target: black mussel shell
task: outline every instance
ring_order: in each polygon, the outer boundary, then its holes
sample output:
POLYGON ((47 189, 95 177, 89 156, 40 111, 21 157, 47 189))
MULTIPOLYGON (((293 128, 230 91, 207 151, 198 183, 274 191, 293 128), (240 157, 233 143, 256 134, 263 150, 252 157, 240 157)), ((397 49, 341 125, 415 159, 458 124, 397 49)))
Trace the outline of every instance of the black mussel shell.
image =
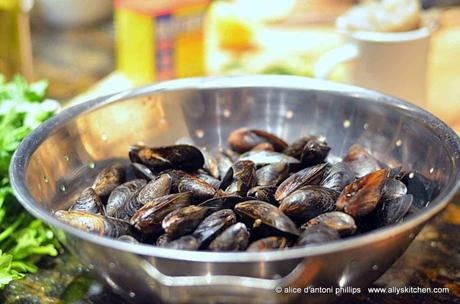
POLYGON ((253 162, 249 161, 236 161, 232 166, 226 174, 221 182, 220 189, 225 190, 226 195, 232 195, 245 196, 248 190, 253 187, 256 183, 256 175, 255 166, 253 162))
POLYGON ((273 205, 278 206, 279 204, 277 200, 275 198, 275 194, 277 187, 275 186, 258 186, 250 189, 247 194, 248 197, 252 197, 258 200, 267 202, 273 205))
POLYGON ((199 178, 199 179, 204 181, 210 185, 215 189, 219 189, 221 181, 207 174, 201 173, 197 173, 199 174, 195 174, 195 177, 199 178))
POLYGON ((60 220, 65 223, 75 227, 81 230, 99 235, 108 237, 117 238, 123 235, 133 235, 132 226, 128 222, 113 218, 81 211, 70 211, 60 210, 55 212, 55 216, 60 220))
POLYGON ((228 143, 231 148, 236 151, 242 153, 250 150, 259 144, 264 143, 270 143, 276 151, 280 152, 284 150, 288 146, 286 142, 272 134, 261 130, 250 129, 246 128, 239 128, 230 133, 228 139, 228 143))
POLYGON ((248 230, 244 223, 236 223, 226 229, 219 235, 209 244, 208 249, 212 251, 238 251, 245 250, 248 245, 250 235, 248 230))
POLYGON ((280 233, 295 236, 299 236, 299 231, 294 222, 277 208, 277 207, 262 201, 252 200, 239 203, 234 208, 235 212, 240 215, 247 224, 250 229, 254 230, 258 229, 261 235, 271 232, 274 233, 280 233), (262 229, 268 231, 261 231, 262 229), (261 227, 262 223, 264 227, 261 227))
POLYGON ((193 198, 197 201, 202 202, 211 198, 216 194, 216 190, 213 186, 202 180, 196 177, 185 177, 179 182, 178 187, 178 192, 189 192, 193 198))
POLYGON ((342 162, 338 162, 333 165, 329 168, 325 174, 324 178, 320 184, 321 186, 339 191, 342 191, 345 186, 349 184, 354 180, 355 176, 352 170, 347 164, 342 162))
POLYGON ((279 202, 290 194, 304 186, 309 185, 316 185, 320 183, 327 168, 327 164, 320 164, 315 166, 306 168, 292 175, 282 182, 279 186, 275 194, 275 197, 279 202))
POLYGON ((215 212, 206 217, 197 227, 193 233, 193 235, 204 248, 208 246, 211 241, 219 234, 228 227, 236 223, 237 219, 235 214, 232 210, 228 209, 224 209, 215 212))
POLYGON ((127 202, 134 194, 138 193, 139 190, 146 185, 146 181, 143 179, 135 179, 124 183, 118 186, 113 190, 109 196, 106 207, 106 215, 108 216, 115 217, 119 211, 127 202))
POLYGON ((385 182, 385 183, 382 190, 382 195, 383 199, 394 199, 404 195, 407 194, 407 188, 404 183, 398 180, 392 178, 388 178, 385 182))
POLYGON ((388 169, 381 169, 356 180, 344 188, 338 199, 336 204, 337 210, 342 211, 354 217, 360 216, 364 216, 372 212, 378 205, 381 200, 383 194, 383 190, 389 171, 388 169))
POLYGON ((313 135, 305 137, 303 137, 298 139, 288 146, 283 152, 285 154, 300 160, 305 147, 309 141, 314 140, 321 140, 322 138, 321 136, 313 135))
POLYGON ((220 177, 219 164, 219 162, 215 156, 215 155, 210 152, 208 152, 208 150, 202 147, 201 151, 204 157, 204 163, 203 168, 213 177, 217 179, 220 177))
POLYGON ((331 212, 323 213, 309 220, 308 222, 301 226, 301 230, 305 230, 308 227, 321 224, 333 229, 337 231, 341 237, 351 235, 355 233, 357 229, 354 219, 349 215, 345 213, 338 211, 333 211, 331 212))
POLYGON ((117 165, 112 165, 105 168, 100 172, 98 173, 92 186, 98 196, 102 198, 107 198, 110 193, 118 186, 123 182, 125 175, 125 171, 121 166, 117 165))
POLYGON ((413 207, 420 209, 424 208, 438 195, 440 190, 439 185, 437 182, 429 179, 417 172, 408 172, 402 177, 401 181, 406 185, 407 189, 407 193, 413 195, 413 207))
POLYGON ((200 243, 195 237, 190 235, 186 235, 179 238, 175 240, 165 243, 162 247, 171 249, 182 250, 196 250, 200 247, 200 243))
POLYGON ((160 197, 152 201, 147 203, 143 206, 131 217, 130 222, 135 228, 144 233, 159 233, 162 229, 161 224, 166 215, 178 209, 188 206, 190 203, 191 197, 189 193, 180 193, 178 194, 172 194, 160 197))
POLYGON ((141 189, 137 195, 137 200, 141 205, 145 205, 146 203, 151 202, 160 197, 170 194, 172 186, 172 179, 169 174, 160 174, 157 178, 153 179, 149 182, 141 189))
POLYGON ((310 185, 301 188, 295 191, 283 199, 280 203, 279 208, 281 211, 292 219, 296 221, 304 222, 323 213, 335 210, 336 201, 340 193, 335 190, 318 186, 310 185))
POLYGON ((69 209, 69 211, 82 211, 91 213, 96 214, 104 214, 104 207, 100 198, 96 193, 95 189, 89 188, 85 188, 82 192, 73 205, 69 209))
POLYGON ((187 171, 193 171, 201 168, 204 164, 204 156, 198 148, 190 145, 171 145, 173 146, 159 147, 140 147, 137 149, 130 151, 130 155, 135 154, 132 158, 136 162, 140 162, 156 172, 168 169, 179 169, 187 171))
POLYGON ((183 178, 192 177, 193 177, 193 175, 182 170, 170 169, 172 170, 166 170, 162 172, 162 174, 166 174, 170 176, 171 180, 171 186, 170 193, 174 193, 178 192, 178 186, 180 182, 183 178))
POLYGON ((413 201, 413 195, 408 194, 397 197, 384 200, 376 211, 375 213, 375 217, 372 219, 376 227, 386 226, 400 222, 408 212, 412 205, 413 201))
POLYGON ((168 235, 173 238, 192 233, 198 225, 204 218, 207 214, 209 210, 207 208, 198 206, 191 205, 191 206, 184 207, 176 210, 170 213, 164 218, 162 222, 162 226, 166 233, 168 235))
POLYGON ((340 239, 339 233, 335 230, 324 225, 318 224, 320 225, 315 225, 307 227, 303 230, 298 239, 295 245, 296 247, 311 246, 309 245, 321 244, 329 242, 340 239))
POLYGON ((289 173, 289 166, 283 162, 267 165, 261 168, 256 171, 257 185, 260 186, 276 186, 280 183, 285 179, 286 179, 289 173))
POLYGON ((372 156, 369 150, 359 145, 355 144, 349 148, 347 155, 344 158, 344 162, 348 164, 358 177, 362 177, 377 170, 381 169, 381 168, 374 156, 372 156))
POLYGON ((307 167, 319 164, 323 162, 327 157, 331 149, 326 143, 324 138, 317 139, 310 139, 304 147, 300 158, 302 165, 307 167))

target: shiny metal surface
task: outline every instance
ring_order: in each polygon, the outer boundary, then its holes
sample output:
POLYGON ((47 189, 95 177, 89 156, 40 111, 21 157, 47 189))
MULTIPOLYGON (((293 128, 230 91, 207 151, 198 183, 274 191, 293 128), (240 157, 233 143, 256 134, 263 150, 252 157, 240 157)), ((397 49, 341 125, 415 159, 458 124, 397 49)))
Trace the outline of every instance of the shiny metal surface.
POLYGON ((162 83, 96 99, 68 109, 46 122, 25 139, 14 156, 10 170, 11 182, 20 201, 29 212, 58 229, 68 249, 102 276, 109 285, 132 301, 141 303, 160 299, 170 302, 186 302, 283 303, 306 297, 311 303, 328 301, 331 295, 275 293, 275 286, 303 287, 308 285, 341 287, 346 286, 362 287, 377 279, 404 251, 426 222, 444 208, 459 186, 460 176, 460 139, 446 125, 428 113, 402 101, 374 92, 350 86, 292 76, 250 76, 185 79, 162 83), (289 140, 308 134, 321 134, 326 136, 335 156, 342 156, 353 143, 360 143, 371 149, 381 161, 389 163, 403 163, 407 169, 416 170, 437 181, 441 187, 440 195, 422 212, 398 225, 380 229, 364 235, 313 247, 261 253, 236 252, 232 253, 186 252, 128 243, 96 236, 79 231, 56 220, 49 211, 65 207, 83 187, 91 184, 92 179, 107 161, 126 161, 128 145, 138 141, 151 145, 170 144, 181 137, 190 137, 202 146, 225 145, 228 133, 238 126, 249 126, 269 131, 289 140))

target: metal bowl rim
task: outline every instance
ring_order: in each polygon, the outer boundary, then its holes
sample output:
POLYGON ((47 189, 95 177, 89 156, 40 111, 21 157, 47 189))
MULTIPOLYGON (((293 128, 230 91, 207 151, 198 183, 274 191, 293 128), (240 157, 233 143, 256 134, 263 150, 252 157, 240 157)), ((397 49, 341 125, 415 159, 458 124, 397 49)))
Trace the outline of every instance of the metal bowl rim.
POLYGON ((196 89, 263 88, 296 89, 333 92, 360 97, 368 102, 382 103, 388 106, 397 107, 412 112, 415 116, 425 119, 428 125, 435 125, 441 128, 446 138, 450 138, 450 148, 452 148, 454 162, 460 163, 460 138, 447 125, 433 115, 412 104, 378 92, 349 85, 297 76, 265 75, 253 76, 231 76, 190 78, 168 81, 132 89, 118 93, 96 98, 75 106, 66 109, 48 120, 30 133, 23 141, 14 154, 10 166, 10 181, 13 189, 19 201, 28 212, 46 223, 83 240, 107 247, 140 255, 190 261, 215 262, 245 262, 270 261, 301 258, 342 251, 366 245, 415 228, 424 223, 443 210, 460 187, 460 170, 456 172, 455 181, 449 191, 442 196, 438 196, 426 210, 401 223, 369 232, 359 236, 310 247, 296 248, 280 251, 256 252, 224 252, 220 253, 201 251, 188 251, 160 248, 144 244, 132 244, 117 240, 88 233, 63 223, 34 201, 25 184, 25 170, 31 156, 52 131, 64 125, 68 120, 107 104, 126 99, 164 91, 172 91, 184 89, 196 89))

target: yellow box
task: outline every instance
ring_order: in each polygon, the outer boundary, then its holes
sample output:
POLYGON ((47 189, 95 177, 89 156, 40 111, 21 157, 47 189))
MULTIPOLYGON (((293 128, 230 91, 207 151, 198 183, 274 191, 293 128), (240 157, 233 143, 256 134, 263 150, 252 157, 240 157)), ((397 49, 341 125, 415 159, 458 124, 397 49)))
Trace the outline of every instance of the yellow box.
POLYGON ((167 79, 205 75, 204 18, 210 0, 178 0, 174 1, 158 0, 114 0, 115 14, 117 69, 136 84, 140 84, 167 79))

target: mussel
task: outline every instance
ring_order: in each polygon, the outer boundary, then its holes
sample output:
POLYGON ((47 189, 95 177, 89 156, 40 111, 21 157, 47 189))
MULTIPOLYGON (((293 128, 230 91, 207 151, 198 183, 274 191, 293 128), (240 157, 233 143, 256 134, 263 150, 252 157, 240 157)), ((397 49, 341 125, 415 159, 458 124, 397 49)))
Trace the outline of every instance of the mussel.
POLYGON ((289 172, 289 167, 285 162, 276 163, 264 166, 256 171, 257 185, 262 186, 277 186, 281 182, 288 176, 289 172))
POLYGON ((302 247, 312 245, 325 243, 336 240, 340 239, 339 233, 335 230, 327 226, 320 224, 307 227, 303 230, 295 244, 296 247, 302 247))
POLYGON ((160 171, 168 169, 179 169, 187 171, 193 171, 201 168, 204 164, 204 156, 198 148, 190 145, 171 145, 173 146, 159 147, 141 147, 137 146, 131 149, 130 154, 131 160, 134 162, 138 162, 143 164, 155 171, 160 171))
POLYGON ((179 182, 178 187, 178 192, 189 192, 194 199, 200 202, 202 202, 213 197, 217 191, 214 187, 203 180, 196 177, 185 177, 179 182))
POLYGON ((239 203, 234 208, 235 212, 239 214, 252 230, 258 229, 259 235, 264 235, 268 233, 277 234, 284 234, 292 236, 299 236, 299 231, 294 222, 290 219, 275 206, 263 201, 252 200, 239 203))
POLYGON ((349 184, 354 180, 355 176, 351 169, 346 163, 342 162, 337 162, 328 169, 323 179, 320 184, 321 186, 339 191, 342 191, 345 186, 349 184))
POLYGON ((205 247, 219 234, 228 227, 236 223, 237 219, 235 214, 232 210, 228 209, 224 209, 215 212, 206 217, 197 227, 193 233, 193 236, 197 239, 200 244, 205 247))
POLYGON ((250 161, 236 161, 232 166, 224 177, 220 186, 220 189, 223 189, 227 195, 237 195, 242 196, 246 195, 247 191, 251 188, 256 185, 256 173, 254 163, 250 161))
POLYGON ((162 222, 162 226, 168 236, 174 238, 191 233, 194 231, 197 226, 204 218, 208 212, 208 209, 205 207, 191 205, 191 206, 184 207, 176 210, 170 213, 164 218, 162 222))
POLYGON ((348 214, 354 217, 357 216, 363 216, 372 212, 377 206, 381 200, 385 183, 389 172, 389 169, 381 169, 356 180, 344 188, 337 201, 336 206, 339 211, 343 211, 348 214))
POLYGON ((230 133, 228 140, 229 146, 234 150, 241 153, 245 152, 250 150, 259 144, 264 143, 270 143, 276 151, 282 151, 288 146, 286 142, 272 134, 264 131, 246 128, 239 128, 230 133))
POLYGON ((348 164, 358 177, 362 177, 377 170, 381 169, 380 165, 379 165, 377 160, 372 156, 369 150, 357 144, 355 144, 349 148, 347 155, 344 158, 344 162, 348 164))
POLYGON ((171 169, 169 170, 162 171, 162 174, 166 174, 170 176, 171 180, 171 184, 170 193, 174 193, 178 192, 178 186, 180 182, 183 178, 192 177, 193 177, 193 175, 189 173, 182 170, 171 169))
POLYGON ((244 223, 236 223, 226 229, 209 244, 208 249, 212 251, 238 251, 245 250, 248 245, 250 235, 248 230, 244 223))
POLYGON ((259 186, 251 188, 247 193, 247 196, 255 198, 257 200, 264 201, 269 203, 273 205, 278 205, 278 201, 275 198, 275 194, 277 187, 273 186, 259 186))
POLYGON ((357 229, 354 219, 349 215, 345 213, 338 211, 333 211, 331 212, 323 213, 309 220, 308 222, 301 226, 301 230, 305 230, 308 227, 321 224, 333 229, 338 232, 341 237, 351 235, 355 233, 357 229))
POLYGON ((115 217, 124 220, 128 220, 144 205, 137 199, 139 192, 143 189, 138 189, 126 200, 124 204, 123 204, 118 208, 116 210, 114 214, 115 217))
POLYGON ((413 201, 413 195, 408 194, 397 197, 384 200, 376 211, 375 216, 373 220, 376 227, 386 226, 392 224, 399 223, 408 212, 412 205, 413 201))
POLYGON ((196 250, 200 247, 200 243, 194 236, 190 235, 186 235, 179 238, 175 240, 163 244, 163 247, 166 248, 180 250, 196 250))
POLYGON ((111 166, 104 168, 96 177, 92 186, 98 196, 102 198, 107 198, 109 194, 113 191, 113 189, 122 183, 125 175, 125 173, 122 167, 118 165, 111 165, 111 166))
POLYGON ((264 151, 250 151, 240 155, 238 160, 243 161, 251 161, 258 167, 260 167, 281 162, 288 164, 290 168, 295 167, 300 163, 300 161, 292 157, 282 153, 277 152, 273 152, 262 150, 264 151))
POLYGON ((161 197, 170 194, 172 185, 172 179, 169 174, 162 174, 157 177, 153 179, 142 188, 137 195, 137 200, 141 206, 147 204, 145 203, 151 202, 159 197, 161 197))
POLYGON ((91 213, 96 214, 104 214, 104 207, 99 197, 94 189, 90 188, 85 188, 82 192, 73 205, 69 209, 69 211, 82 211, 91 213))
POLYGON ((335 203, 340 193, 335 190, 313 185, 308 185, 293 192, 282 200, 280 203, 279 208, 282 212, 294 220, 304 222, 320 214, 335 210, 335 203))
POLYGON ((407 188, 404 183, 396 179, 391 178, 387 178, 389 179, 386 179, 382 190, 382 197, 385 199, 392 199, 397 198, 406 194, 407 194, 407 188))
POLYGON ((319 164, 324 162, 329 153, 331 149, 327 144, 324 138, 313 138, 308 141, 304 147, 300 158, 302 165, 307 167, 319 164))
POLYGON ((221 181, 207 174, 201 173, 197 173, 199 174, 195 174, 194 176, 210 185, 215 189, 219 189, 221 181))
POLYGON ((127 222, 118 219, 90 213, 81 211, 70 211, 60 210, 55 212, 55 215, 57 218, 65 223, 84 231, 96 234, 101 236, 105 236, 114 238, 118 238, 122 235, 132 235, 133 233, 131 225, 127 222))
POLYGON ((180 193, 178 194, 172 194, 160 197, 143 205, 131 218, 130 222, 135 228, 144 233, 157 233, 162 230, 161 223, 166 216, 173 211, 188 206, 190 203, 191 197, 189 193, 180 193))
POLYGON ((203 167, 211 176, 215 178, 219 178, 220 176, 219 166, 219 162, 215 156, 209 152, 208 151, 207 149, 203 148, 201 151, 204 157, 204 163, 203 167))
POLYGON ((117 186, 111 193, 108 199, 106 207, 106 216, 116 217, 119 211, 127 202, 132 196, 138 193, 140 189, 146 185, 146 181, 143 179, 135 179, 117 186))
MULTIPOLYGON (((232 165, 233 163, 232 159, 227 155, 224 153, 220 151, 216 151, 212 153, 217 162, 218 166, 219 174, 219 178, 223 178, 232 165)), ((239 156, 240 155, 232 154, 233 157, 238 158, 239 156)))
POLYGON ((300 138, 295 141, 288 146, 283 152, 285 154, 300 160, 305 147, 309 141, 314 140, 322 140, 322 136, 312 135, 300 138))
POLYGON ((315 166, 306 168, 292 175, 283 181, 279 186, 275 194, 275 198, 279 201, 283 200, 286 197, 290 194, 304 186, 309 185, 316 185, 320 183, 327 168, 327 164, 320 164, 315 166))
POLYGON ((401 181, 406 185, 407 189, 407 193, 413 195, 413 206, 418 209, 425 208, 433 199, 433 198, 439 194, 439 184, 435 181, 430 180, 421 174, 417 172, 408 172, 402 177, 401 181))

